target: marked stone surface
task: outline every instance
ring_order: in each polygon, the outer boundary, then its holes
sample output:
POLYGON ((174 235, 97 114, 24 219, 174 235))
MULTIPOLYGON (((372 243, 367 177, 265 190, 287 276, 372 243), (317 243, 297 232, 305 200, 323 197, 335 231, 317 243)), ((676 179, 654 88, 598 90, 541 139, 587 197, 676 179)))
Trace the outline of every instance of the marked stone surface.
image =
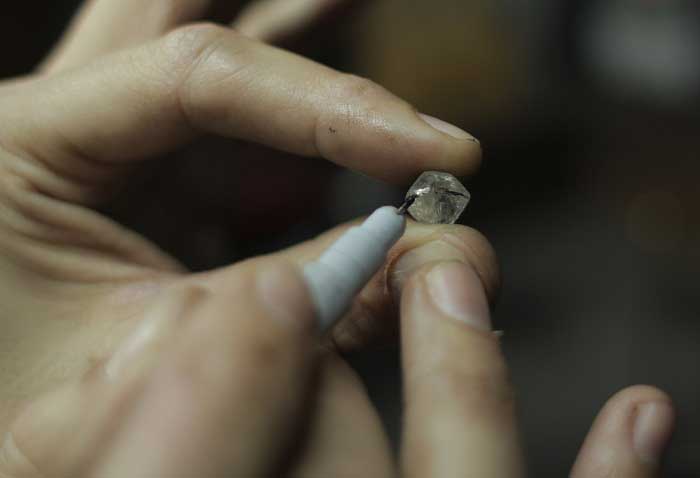
POLYGON ((431 171, 427 171, 421 175, 409 190, 406 196, 407 201, 413 201, 407 211, 416 221, 431 224, 452 224, 457 221, 466 208, 470 200, 470 194, 457 178, 448 173, 431 171))

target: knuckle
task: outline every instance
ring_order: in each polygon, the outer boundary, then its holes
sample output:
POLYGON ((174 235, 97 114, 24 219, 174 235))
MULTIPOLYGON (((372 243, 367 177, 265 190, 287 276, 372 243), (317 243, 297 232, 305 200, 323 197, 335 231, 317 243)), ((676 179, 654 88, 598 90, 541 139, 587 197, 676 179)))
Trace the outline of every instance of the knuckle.
POLYGON ((386 105, 389 94, 384 88, 370 80, 353 74, 342 74, 333 75, 329 80, 328 93, 329 107, 323 109, 319 116, 314 130, 315 138, 315 153, 325 157, 332 157, 337 154, 348 154, 343 148, 353 148, 346 142, 335 140, 336 125, 341 126, 367 128, 371 129, 375 138, 379 141, 392 144, 398 141, 397 133, 390 128, 384 127, 382 121, 377 121, 386 105), (332 134, 328 135, 329 130, 332 134))
POLYGON ((195 23, 177 28, 166 34, 163 40, 164 55, 166 64, 165 68, 181 82, 188 77, 193 70, 209 56, 217 47, 223 36, 231 31, 212 23, 195 23))
POLYGON ((373 108, 387 93, 385 89, 376 83, 368 79, 358 76, 350 74, 343 74, 337 79, 335 88, 338 96, 345 102, 356 104, 368 108, 373 108))
POLYGON ((212 23, 197 23, 178 28, 167 34, 164 40, 165 64, 161 68, 172 83, 172 92, 177 101, 181 114, 191 124, 219 122, 226 119, 215 94, 211 95, 212 85, 223 82, 228 83, 234 81, 241 71, 245 71, 254 61, 252 43, 232 30, 212 23))
POLYGON ((182 48, 186 50, 194 51, 201 50, 222 35, 228 30, 214 23, 204 22, 189 24, 175 28, 165 35, 166 43, 172 44, 173 47, 182 48))

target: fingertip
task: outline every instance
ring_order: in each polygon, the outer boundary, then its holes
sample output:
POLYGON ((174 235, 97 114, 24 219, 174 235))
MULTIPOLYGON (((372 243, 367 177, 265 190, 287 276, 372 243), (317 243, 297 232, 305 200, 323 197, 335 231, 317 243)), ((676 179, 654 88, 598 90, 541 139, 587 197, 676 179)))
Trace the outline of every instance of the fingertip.
POLYGON ((656 466, 660 463, 673 434, 675 422, 675 409, 669 401, 645 402, 636 408, 636 414, 633 432, 633 447, 641 462, 656 466))
POLYGON ((634 476, 640 478, 656 476, 660 462, 672 436, 675 419, 675 412, 671 397, 663 391, 655 387, 646 385, 635 385, 619 391, 608 400, 596 419, 588 435, 572 472, 573 478, 586 478, 597 476, 607 470, 616 472, 623 476, 634 476))
MULTIPOLYGON (((415 180, 417 176, 426 171, 432 170, 450 173, 459 178, 466 178, 474 176, 480 169, 482 161, 482 149, 480 143, 474 139, 459 138, 437 129, 420 119, 415 125, 415 129, 408 141, 411 151, 407 152, 405 158, 409 163, 402 168, 404 177, 399 178, 404 182, 408 183, 415 180)), ((468 133, 462 133, 471 137, 468 133)))
POLYGON ((425 121, 429 125, 438 131, 447 135, 454 139, 467 141, 478 144, 480 143, 474 136, 457 126, 435 117, 423 113, 419 113, 419 117, 425 121))
POLYGON ((666 402, 672 405, 673 401, 669 394, 659 388, 649 385, 640 384, 627 387, 619 391, 609 399, 605 406, 621 407, 630 407, 643 402, 666 402))
POLYGON ((322 109, 315 123, 315 139, 316 153, 339 164, 350 167, 379 179, 395 183, 408 183, 427 170, 445 171, 458 176, 471 176, 477 171, 481 158, 481 146, 474 137, 460 128, 437 118, 420 113, 410 104, 379 85, 365 78, 353 75, 333 73, 324 78, 327 97, 322 104, 322 109))
POLYGON ((634 385, 620 390, 607 400, 600 412, 596 420, 593 431, 601 434, 607 434, 618 436, 622 430, 629 429, 638 409, 647 403, 663 403, 673 407, 671 397, 663 391, 655 387, 647 385, 634 385))
POLYGON ((490 303, 494 303, 500 290, 500 270, 495 252, 488 240, 477 230, 462 225, 429 226, 412 223, 409 227, 408 232, 394 250, 387 271, 387 284, 396 300, 400 296, 405 281, 423 266, 427 264, 448 261, 457 261, 467 264, 473 268, 481 282, 490 303))
POLYGON ((482 149, 480 141, 471 134, 460 127, 438 118, 421 113, 417 113, 420 119, 432 129, 433 135, 432 139, 435 143, 432 157, 428 158, 424 170, 435 169, 451 173, 458 177, 469 177, 474 175, 480 168, 482 160, 482 149))
POLYGON ((613 409, 612 413, 624 414, 631 417, 631 440, 632 448, 642 463, 653 464, 659 463, 673 432, 675 421, 675 410, 672 399, 667 393, 655 387, 647 385, 636 385, 622 390, 611 398, 605 407, 613 409))

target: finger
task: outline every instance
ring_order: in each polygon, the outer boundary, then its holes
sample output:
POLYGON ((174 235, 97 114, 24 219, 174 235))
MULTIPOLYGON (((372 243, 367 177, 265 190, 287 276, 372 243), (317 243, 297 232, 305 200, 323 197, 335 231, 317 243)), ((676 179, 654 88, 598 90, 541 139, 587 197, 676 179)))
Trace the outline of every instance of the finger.
POLYGON ((233 24, 235 29, 248 36, 270 43, 295 35, 309 27, 328 13, 342 4, 347 3, 351 0, 257 0, 244 9, 233 24))
POLYGON ((181 477, 206 476, 274 476, 297 435, 312 373, 314 329, 313 308, 298 268, 284 261, 261 259, 198 277, 211 292, 211 298, 202 304, 198 320, 190 322, 176 338, 153 375, 141 398, 125 420, 108 451, 94 469, 100 477, 146 476, 181 477))
POLYGON ((634 386, 619 392, 608 401, 596 419, 584 443, 571 474, 572 478, 595 478, 601 476, 613 476, 621 478, 654 478, 660 476, 660 463, 673 431, 675 414, 673 405, 669 396, 656 388, 645 386, 634 386))
MULTIPOLYGON (((344 353, 387 339, 395 338, 398 327, 398 294, 406 279, 425 265, 437 262, 455 260, 472 264, 483 282, 490 304, 495 302, 499 288, 499 268, 494 251, 482 234, 471 228, 458 225, 427 225, 409 221, 404 235, 388 255, 386 264, 357 296, 350 310, 332 330, 326 340, 327 345, 344 353)), ((358 220, 337 227, 315 239, 282 251, 281 255, 302 265, 317 258, 341 235, 349 228, 357 224, 358 220)))
POLYGON ((507 369, 496 336, 492 333, 488 303, 482 282, 472 266, 463 262, 451 261, 426 266, 405 281, 401 295, 402 353, 406 408, 402 455, 403 470, 407 477, 433 477, 476 476, 481 478, 518 477, 524 473, 515 415, 513 393, 509 384, 507 369))
POLYGON ((333 354, 326 354, 318 387, 318 401, 314 404, 310 427, 308 432, 309 440, 304 444, 299 461, 292 469, 288 476, 305 478, 340 477, 387 478, 395 476, 390 447, 377 412, 371 403, 357 374, 345 363, 333 354))
MULTIPOLYGON (((256 142, 301 155, 321 156, 336 163, 385 180, 406 181, 431 168, 463 175, 473 172, 480 161, 480 147, 472 137, 434 119, 419 116, 411 106, 371 82, 340 73, 284 51, 251 40, 221 27, 201 25, 177 30, 164 39, 114 56, 69 74, 35 80, 0 98, 6 126, 3 139, 17 154, 30 156, 36 162, 46 164, 52 179, 57 173, 76 189, 112 173, 109 168, 175 148, 201 130, 256 142)), ((50 180, 34 176, 30 181, 55 196, 67 195, 50 180)))
MULTIPOLYGON (((61 40, 40 68, 43 72, 54 73, 80 66, 100 56, 118 50, 135 46, 157 37, 183 24, 204 18, 211 9, 215 0, 107 0, 87 0, 78 12, 61 40)), ((240 2, 228 1, 232 8, 240 2)))

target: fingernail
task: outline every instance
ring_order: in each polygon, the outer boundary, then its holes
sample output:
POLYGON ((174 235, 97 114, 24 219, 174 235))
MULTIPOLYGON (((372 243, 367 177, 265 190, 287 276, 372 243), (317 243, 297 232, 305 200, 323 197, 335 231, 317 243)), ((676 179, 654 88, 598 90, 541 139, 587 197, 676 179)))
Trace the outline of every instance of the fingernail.
POLYGON ((639 406, 637 410, 637 414, 634 425, 633 438, 633 446, 639 458, 645 463, 656 464, 660 462, 664 451, 672 435, 674 419, 675 414, 672 405, 666 402, 651 402, 639 406))
POLYGON ((459 262, 447 262, 436 265, 426 276, 429 292, 436 307, 447 316, 481 330, 490 331, 491 327, 490 313, 483 285, 473 268, 459 262))
POLYGON ((416 271, 427 264, 440 262, 451 261, 466 262, 467 260, 464 253, 459 249, 446 240, 441 238, 427 243, 406 252, 393 264, 390 271, 389 282, 390 289, 396 303, 398 304, 400 299, 400 294, 407 279, 416 271))
POLYGON ((435 129, 452 137, 458 139, 471 141, 478 144, 479 142, 477 139, 467 132, 456 126, 437 118, 421 113, 418 115, 427 123, 435 129))
POLYGON ((299 326, 303 328, 312 327, 315 323, 313 311, 307 289, 299 271, 291 264, 271 264, 261 270, 257 276, 257 290, 261 300, 265 303, 266 314, 269 318, 282 324, 299 326))
POLYGON ((185 315, 185 310, 188 310, 205 295, 206 291, 198 287, 189 287, 184 289, 178 288, 167 291, 159 298, 152 308, 131 333, 120 345, 106 364, 104 371, 108 380, 115 381, 119 379, 126 373, 136 373, 144 369, 151 364, 159 349, 158 344, 168 335, 180 318, 185 315))

